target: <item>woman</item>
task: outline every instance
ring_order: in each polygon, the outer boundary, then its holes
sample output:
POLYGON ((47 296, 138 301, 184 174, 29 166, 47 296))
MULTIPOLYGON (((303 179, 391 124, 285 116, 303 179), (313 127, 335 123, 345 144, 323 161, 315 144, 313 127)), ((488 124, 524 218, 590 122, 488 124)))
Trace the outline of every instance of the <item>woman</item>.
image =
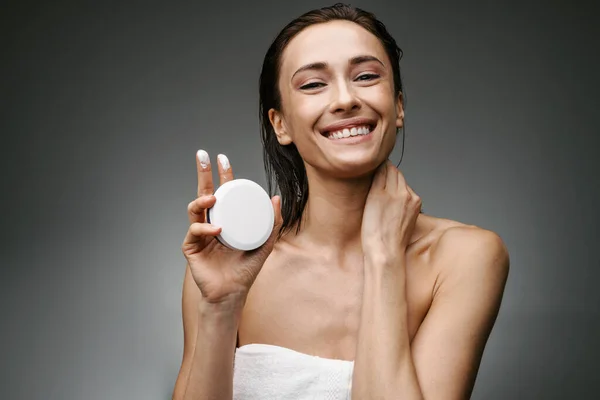
MULTIPOLYGON (((509 257, 501 239, 491 231, 420 213, 421 201, 388 159, 404 121, 404 107, 399 65, 400 50, 383 25, 370 13, 340 4, 307 13, 285 26, 266 54, 260 81, 261 119, 267 172, 282 192, 271 199, 277 217, 274 232, 265 245, 251 253, 229 250, 215 240, 221 228, 207 224, 204 211, 214 205, 210 160, 205 151, 198 151, 198 198, 189 204, 190 227, 181 248, 188 262, 183 290, 184 355, 173 397, 177 399, 268 399, 272 398, 359 399, 462 399, 470 396, 488 336, 496 319, 508 273, 509 257)), ((219 154, 217 165, 221 184, 234 178, 228 159, 219 154)))

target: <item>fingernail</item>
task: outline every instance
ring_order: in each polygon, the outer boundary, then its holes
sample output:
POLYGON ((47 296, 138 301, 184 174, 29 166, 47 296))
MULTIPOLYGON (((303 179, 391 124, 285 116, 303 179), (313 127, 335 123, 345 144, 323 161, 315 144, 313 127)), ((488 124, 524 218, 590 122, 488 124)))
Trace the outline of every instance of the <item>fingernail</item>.
POLYGON ((230 164, 228 158, 223 154, 219 154, 217 157, 220 164, 221 164, 222 168, 223 171, 227 171, 230 167, 230 164))
POLYGON ((209 156, 207 152, 203 150, 198 150, 197 155, 199 161, 201 166, 203 169, 207 169, 209 164, 210 164, 210 160, 209 156))

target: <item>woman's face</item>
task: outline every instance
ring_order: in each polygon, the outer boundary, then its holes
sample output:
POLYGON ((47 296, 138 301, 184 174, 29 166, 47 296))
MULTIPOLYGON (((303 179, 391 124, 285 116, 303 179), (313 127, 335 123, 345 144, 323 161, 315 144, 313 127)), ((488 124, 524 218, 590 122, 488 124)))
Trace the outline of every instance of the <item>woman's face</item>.
POLYGON ((378 38, 357 24, 347 21, 333 21, 309 26, 291 40, 282 54, 279 82, 281 97, 281 111, 271 110, 269 115, 279 141, 283 145, 294 143, 304 161, 315 169, 339 177, 356 177, 371 172, 388 157, 394 146, 396 137, 396 129, 402 126, 404 116, 401 97, 394 94, 393 71, 386 53, 378 38))

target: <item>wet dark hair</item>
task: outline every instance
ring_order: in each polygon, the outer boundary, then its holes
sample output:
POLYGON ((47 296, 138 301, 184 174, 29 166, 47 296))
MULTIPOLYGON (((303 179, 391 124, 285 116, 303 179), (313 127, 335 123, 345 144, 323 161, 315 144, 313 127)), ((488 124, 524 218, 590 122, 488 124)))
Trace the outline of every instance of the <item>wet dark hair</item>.
POLYGON ((334 5, 310 11, 291 21, 276 37, 265 55, 259 83, 259 114, 264 161, 269 194, 273 196, 274 188, 278 188, 281 195, 283 224, 280 230, 280 235, 294 227, 299 231, 302 217, 308 198, 308 181, 303 160, 294 144, 284 145, 279 144, 269 118, 269 109, 281 110, 281 96, 278 85, 282 53, 290 41, 304 29, 312 25, 338 20, 343 20, 356 23, 377 37, 382 44, 391 62, 393 73, 394 90, 396 97, 403 92, 399 63, 403 53, 384 25, 372 13, 340 3, 334 5))

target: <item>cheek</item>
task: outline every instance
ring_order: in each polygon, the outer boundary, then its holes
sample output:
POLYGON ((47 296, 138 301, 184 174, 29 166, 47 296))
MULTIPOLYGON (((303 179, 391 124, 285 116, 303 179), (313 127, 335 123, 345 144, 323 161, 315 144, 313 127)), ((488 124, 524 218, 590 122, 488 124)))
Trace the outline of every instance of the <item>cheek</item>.
POLYGON ((384 86, 380 86, 378 94, 378 104, 382 110, 386 110, 386 114, 391 113, 395 115, 396 111, 395 104, 394 93, 384 86))
POLYGON ((368 87, 363 89, 363 97, 368 103, 372 107, 378 112, 386 116, 391 112, 395 113, 395 105, 393 93, 386 85, 374 85, 376 86, 368 87))
POLYGON ((365 94, 364 98, 367 103, 376 113, 380 115, 383 120, 383 129, 385 130, 384 147, 394 146, 396 139, 396 121, 397 117, 396 102, 392 90, 385 85, 378 85, 373 87, 369 88, 369 92, 365 94))
POLYGON ((330 100, 326 93, 322 93, 309 95, 297 93, 294 97, 295 110, 307 117, 315 117, 315 115, 320 115, 326 107, 330 100))
POLYGON ((303 122, 301 121, 309 122, 313 119, 318 115, 318 109, 317 105, 313 102, 304 99, 301 101, 297 101, 294 106, 293 110, 295 122, 303 122))
POLYGON ((290 133, 294 140, 303 140, 305 135, 313 132, 313 128, 322 113, 323 107, 323 99, 319 99, 318 96, 304 96, 300 97, 292 98, 290 102, 290 109, 292 112, 288 115, 287 120, 290 121, 288 128, 290 129, 290 133))

